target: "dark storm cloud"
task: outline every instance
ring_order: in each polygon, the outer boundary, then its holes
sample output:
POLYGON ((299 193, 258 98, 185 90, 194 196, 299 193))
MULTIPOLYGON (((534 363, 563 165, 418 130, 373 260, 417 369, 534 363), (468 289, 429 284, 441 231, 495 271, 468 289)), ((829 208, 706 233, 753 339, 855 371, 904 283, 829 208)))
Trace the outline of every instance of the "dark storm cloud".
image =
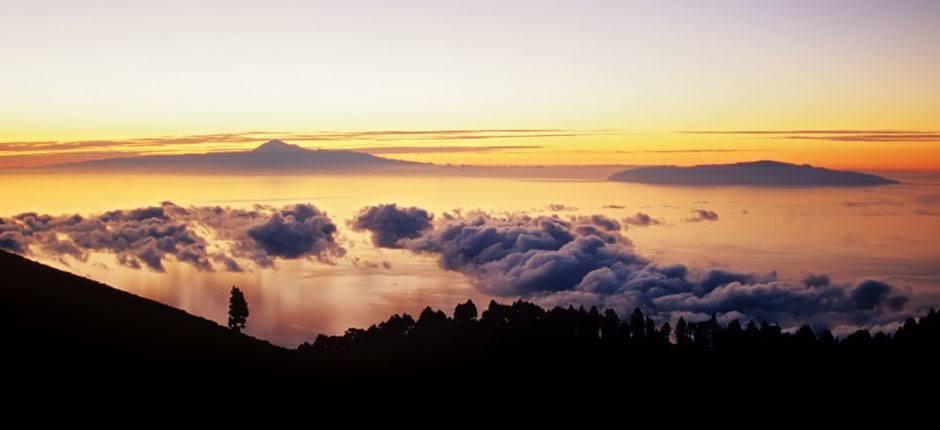
POLYGON ((379 247, 394 248, 400 247, 398 242, 404 239, 410 239, 418 237, 423 232, 431 228, 433 216, 423 209, 411 207, 399 207, 395 204, 385 204, 381 205, 363 208, 349 224, 354 231, 372 231, 372 239, 374 244, 379 247))
POLYGON ((87 217, 78 215, 58 216, 24 213, 0 223, 0 248, 23 254, 66 256, 85 261, 91 252, 114 254, 118 263, 133 268, 145 267, 163 272, 165 260, 171 258, 205 271, 214 270, 214 261, 229 271, 242 271, 236 258, 249 259, 262 266, 270 266, 276 258, 288 259, 306 257, 327 261, 344 254, 344 249, 335 242, 336 228, 327 215, 310 205, 296 205, 277 209, 263 205, 247 210, 218 207, 180 207, 168 201, 159 206, 113 211, 87 217), (213 249, 209 241, 219 241, 229 249, 213 249), (205 233, 197 233, 197 228, 205 228, 205 233))
MULTIPOLYGON (((713 312, 725 318, 750 318, 796 325, 809 320, 818 327, 899 320, 907 315, 901 311, 908 298, 889 285, 876 280, 865 280, 856 285, 832 283, 827 275, 812 275, 802 282, 779 280, 774 272, 763 275, 720 270, 694 271, 682 265, 661 266, 635 253, 628 239, 618 232, 600 227, 594 217, 531 216, 523 214, 499 216, 484 213, 443 215, 436 220, 433 227, 416 238, 397 241, 395 246, 419 253, 437 256, 442 268, 467 274, 480 290, 493 295, 525 297, 547 306, 592 305, 627 313, 638 307, 661 321, 680 317, 704 319, 713 312)), ((383 234, 381 224, 376 224, 372 234, 383 234)))
POLYGON ((713 211, 701 209, 693 209, 692 212, 692 216, 684 219, 684 221, 689 222, 717 221, 719 219, 719 215, 713 211))
POLYGON ((637 212, 637 213, 628 217, 623 219, 623 223, 630 226, 641 227, 646 227, 663 224, 662 221, 654 218, 650 215, 643 212, 637 212))

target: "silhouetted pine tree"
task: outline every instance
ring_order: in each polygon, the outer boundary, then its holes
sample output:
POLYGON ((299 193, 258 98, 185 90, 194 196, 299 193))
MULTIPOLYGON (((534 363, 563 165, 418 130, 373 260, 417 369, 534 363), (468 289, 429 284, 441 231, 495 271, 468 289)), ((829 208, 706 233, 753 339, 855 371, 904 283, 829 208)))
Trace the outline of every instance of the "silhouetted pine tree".
POLYGON ((236 332, 240 332, 245 328, 249 314, 248 306, 244 296, 241 290, 233 286, 230 295, 228 317, 228 327, 236 332))

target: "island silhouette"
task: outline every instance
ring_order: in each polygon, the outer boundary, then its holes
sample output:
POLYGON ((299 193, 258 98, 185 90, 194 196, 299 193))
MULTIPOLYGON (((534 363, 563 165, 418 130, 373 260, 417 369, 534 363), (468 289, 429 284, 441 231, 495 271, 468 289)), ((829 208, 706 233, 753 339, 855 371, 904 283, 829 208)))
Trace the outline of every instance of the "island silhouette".
POLYGON ((608 179, 614 181, 662 185, 763 186, 796 186, 800 187, 815 186, 861 187, 894 184, 898 181, 870 174, 848 171, 841 171, 811 166, 807 164, 800 165, 768 160, 727 164, 714 164, 685 167, 677 166, 651 166, 631 168, 611 175, 608 179))
POLYGON ((248 171, 294 173, 353 171, 411 168, 427 165, 425 163, 397 160, 349 150, 307 149, 275 139, 267 142, 251 150, 195 154, 163 155, 151 155, 104 159, 52 165, 43 169, 58 170, 150 172, 244 172, 248 171))

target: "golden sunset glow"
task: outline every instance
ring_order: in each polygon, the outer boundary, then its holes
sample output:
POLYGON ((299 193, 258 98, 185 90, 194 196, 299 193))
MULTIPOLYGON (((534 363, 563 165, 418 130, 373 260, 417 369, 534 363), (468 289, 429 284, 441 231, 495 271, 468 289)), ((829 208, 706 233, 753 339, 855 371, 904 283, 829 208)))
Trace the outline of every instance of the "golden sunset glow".
MULTIPOLYGON (((529 392, 592 399, 615 388, 680 409, 717 388, 791 394, 786 385, 820 392, 898 380, 926 385, 940 358, 940 93, 940 0, 1 0, 0 9, 0 335, 5 345, 2 361, 22 399, 68 396, 89 387, 139 400, 134 391, 188 393, 237 405, 256 405, 246 393, 276 394, 302 388, 356 406, 368 399, 420 401, 409 389, 453 400, 479 389, 476 399, 535 398, 529 392)), ((915 391, 862 389, 868 400, 915 391)))
POLYGON ((404 1, 392 10, 380 2, 329 3, 294 0, 262 5, 252 1, 143 3, 124 8, 106 1, 79 6, 71 2, 8 2, 0 7, 0 51, 6 65, 0 81, 0 167, 32 166, 129 154, 200 152, 249 149, 274 136, 309 148, 440 147, 513 147, 460 152, 398 151, 390 157, 438 163, 498 165, 585 164, 691 164, 770 159, 838 168, 923 170, 940 168, 940 59, 936 54, 938 8, 934 2, 844 2, 773 4, 727 1, 717 8, 691 7, 681 2, 599 2, 587 7, 570 2, 519 2, 507 10, 500 1, 479 3, 404 1), (381 132, 391 130, 415 131, 472 130, 560 130, 559 137, 519 136, 495 133, 487 138, 369 138, 314 140, 291 139, 296 134, 381 132), (699 130, 725 131, 768 130, 912 131, 926 134, 919 139, 829 140, 807 135, 798 140, 785 136, 682 133, 699 130), (47 142, 108 141, 110 145, 34 148, 47 142), (270 134, 232 143, 218 136, 264 130, 270 134), (202 136, 182 144, 158 138, 202 136), (127 144, 132 139, 154 139, 151 145, 127 144))

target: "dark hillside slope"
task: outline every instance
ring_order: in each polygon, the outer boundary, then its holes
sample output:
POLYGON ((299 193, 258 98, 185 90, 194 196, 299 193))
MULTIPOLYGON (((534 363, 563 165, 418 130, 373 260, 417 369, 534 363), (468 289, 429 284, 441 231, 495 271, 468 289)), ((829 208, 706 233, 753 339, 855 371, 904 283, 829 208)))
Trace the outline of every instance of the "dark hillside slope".
POLYGON ((451 315, 427 308, 416 318, 399 314, 366 329, 350 329, 338 336, 321 335, 293 351, 279 348, 179 310, 0 251, 0 367, 7 385, 39 389, 116 385, 136 390, 152 387, 199 387, 194 391, 175 389, 174 394, 223 389, 235 393, 248 387, 317 387, 314 391, 334 393, 339 389, 381 388, 395 391, 422 386, 468 394, 475 391, 512 393, 537 387, 581 393, 587 387, 638 387, 636 393, 671 392, 677 388, 725 387, 734 392, 825 384, 829 388, 916 383, 930 387, 938 379, 936 367, 940 353, 940 314, 933 310, 916 320, 912 315, 894 334, 859 332, 838 341, 827 330, 816 335, 808 325, 790 333, 771 323, 720 323, 716 319, 658 326, 638 309, 624 319, 612 311, 569 307, 546 310, 521 300, 508 305, 492 302, 479 313, 472 301, 458 305, 451 315))
POLYGON ((165 305, 65 272, 36 263, 19 256, 0 251, 0 332, 5 345, 3 361, 19 370, 13 376, 27 380, 40 380, 50 378, 120 378, 150 380, 171 377, 223 378, 234 369, 251 376, 268 376, 289 371, 289 351, 250 337, 238 334, 213 322, 165 305))

